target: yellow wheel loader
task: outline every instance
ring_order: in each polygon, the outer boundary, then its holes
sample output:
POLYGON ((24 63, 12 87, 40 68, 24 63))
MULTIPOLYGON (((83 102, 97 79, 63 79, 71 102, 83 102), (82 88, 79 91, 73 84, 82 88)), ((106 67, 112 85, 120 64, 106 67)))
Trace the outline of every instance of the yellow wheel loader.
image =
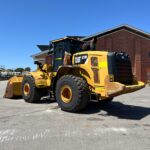
MULTIPOLYGON (((38 66, 36 72, 31 72, 22 77, 16 89, 15 82, 13 82, 14 86, 13 90, 14 96, 19 96, 15 94, 16 90, 22 95, 23 99, 27 102, 33 103, 37 102, 44 96, 50 93, 54 96, 62 110, 72 112, 76 112, 80 111, 85 108, 90 100, 94 97, 99 100, 107 101, 111 101, 114 97, 123 94, 132 92, 141 89, 146 85, 144 83, 136 80, 132 73, 131 64, 129 55, 124 52, 111 52, 95 50, 82 49, 83 42, 70 37, 66 37, 58 40, 52 41, 49 47, 49 51, 45 59, 44 63, 37 61, 34 62, 38 66)), ((7 93, 8 89, 6 89, 5 97, 9 97, 7 93)))

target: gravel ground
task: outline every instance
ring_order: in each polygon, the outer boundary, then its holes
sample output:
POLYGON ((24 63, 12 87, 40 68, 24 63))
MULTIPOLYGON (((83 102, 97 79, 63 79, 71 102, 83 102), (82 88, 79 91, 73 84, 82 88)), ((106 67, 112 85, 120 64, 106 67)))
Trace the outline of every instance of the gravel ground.
POLYGON ((127 150, 150 150, 150 87, 147 87, 141 90, 131 94, 127 94, 120 96, 116 97, 111 103, 107 104, 101 104, 96 102, 92 102, 88 105, 87 109, 80 113, 68 113, 63 111, 58 107, 57 103, 53 101, 47 100, 39 104, 33 104, 25 103, 23 99, 12 100, 8 99, 4 99, 3 96, 7 81, 0 81, 0 150, 45 150, 51 149, 52 150, 72 150, 76 149, 83 150, 127 150))

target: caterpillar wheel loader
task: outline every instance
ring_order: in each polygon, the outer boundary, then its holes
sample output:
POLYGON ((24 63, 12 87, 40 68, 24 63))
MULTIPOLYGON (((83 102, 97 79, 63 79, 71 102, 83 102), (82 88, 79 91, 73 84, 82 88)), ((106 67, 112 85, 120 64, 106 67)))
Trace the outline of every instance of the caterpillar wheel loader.
MULTIPOLYGON (((49 93, 57 100, 58 104, 62 110, 72 112, 76 112, 80 111, 85 108, 89 101, 94 97, 100 100, 107 101, 111 101, 114 97, 119 95, 136 91, 144 87, 145 85, 144 83, 136 80, 132 73, 131 64, 130 58, 128 54, 124 52, 112 52, 93 50, 83 50, 82 48, 83 42, 70 37, 66 37, 58 40, 52 41, 49 47, 49 51, 45 59, 44 63, 37 61, 34 62, 38 66, 36 72, 31 72, 19 78, 18 81, 16 76, 14 83, 11 78, 13 88, 11 97, 21 95, 26 102, 33 103, 38 102, 41 98, 49 93)), ((8 87, 6 90, 5 96, 10 98, 8 90, 8 87)))

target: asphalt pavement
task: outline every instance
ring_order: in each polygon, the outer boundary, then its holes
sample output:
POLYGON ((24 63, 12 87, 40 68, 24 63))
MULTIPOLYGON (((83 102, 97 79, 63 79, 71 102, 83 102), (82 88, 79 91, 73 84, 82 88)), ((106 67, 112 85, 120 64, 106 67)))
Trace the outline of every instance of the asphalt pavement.
POLYGON ((37 104, 33 104, 27 103, 22 99, 4 99, 3 96, 7 81, 0 81, 0 150, 150 150, 150 87, 147 87, 139 91, 129 94, 125 94, 121 96, 116 97, 113 101, 107 104, 95 102, 90 102, 88 106, 85 110, 80 113, 71 113, 65 112, 60 109, 55 101, 47 99, 37 104))

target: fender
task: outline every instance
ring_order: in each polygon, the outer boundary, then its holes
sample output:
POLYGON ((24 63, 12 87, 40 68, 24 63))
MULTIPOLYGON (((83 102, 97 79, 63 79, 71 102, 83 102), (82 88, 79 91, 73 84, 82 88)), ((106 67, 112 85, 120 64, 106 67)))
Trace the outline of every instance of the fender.
POLYGON ((58 77, 56 78, 59 78, 63 75, 72 74, 77 76, 81 76, 86 79, 87 83, 92 87, 94 88, 93 73, 91 69, 85 65, 83 64, 79 65, 71 65, 61 66, 58 71, 56 76, 58 77))
POLYGON ((38 88, 42 88, 49 87, 51 84, 51 82, 49 74, 48 74, 45 72, 38 70, 35 72, 31 72, 26 75, 26 76, 30 75, 34 78, 35 82, 35 86, 38 88))

